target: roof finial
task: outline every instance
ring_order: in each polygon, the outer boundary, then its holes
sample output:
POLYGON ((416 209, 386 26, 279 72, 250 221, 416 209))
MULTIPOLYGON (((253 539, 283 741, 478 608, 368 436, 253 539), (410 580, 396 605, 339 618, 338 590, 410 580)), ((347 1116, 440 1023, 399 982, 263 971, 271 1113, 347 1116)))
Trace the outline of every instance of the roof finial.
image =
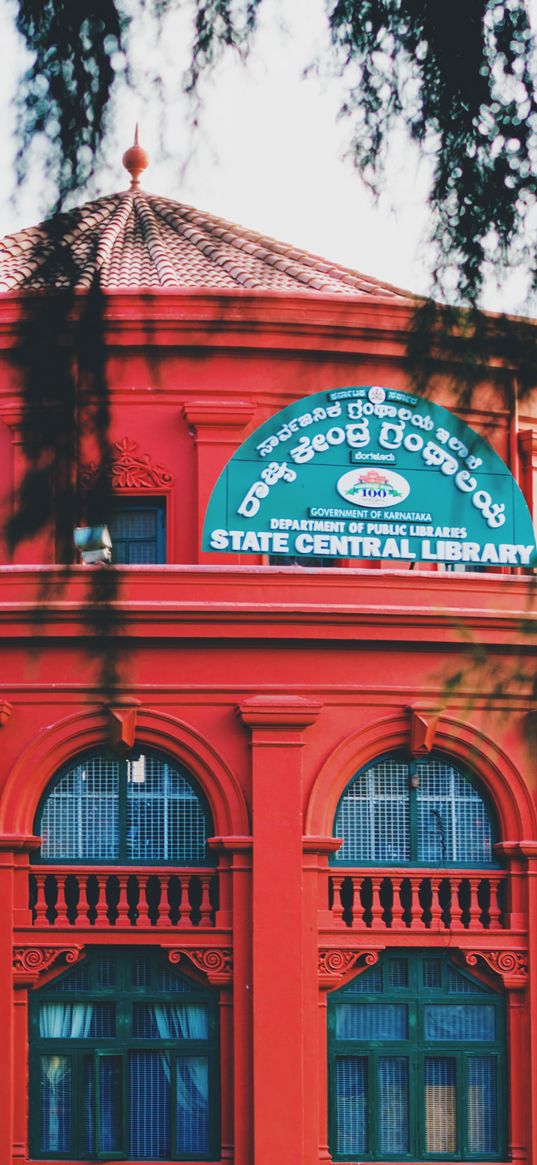
POLYGON ((131 185, 130 189, 134 191, 138 189, 140 176, 149 164, 149 157, 145 150, 139 144, 139 135, 138 124, 136 122, 134 140, 134 144, 124 153, 122 161, 124 166, 131 176, 131 185))

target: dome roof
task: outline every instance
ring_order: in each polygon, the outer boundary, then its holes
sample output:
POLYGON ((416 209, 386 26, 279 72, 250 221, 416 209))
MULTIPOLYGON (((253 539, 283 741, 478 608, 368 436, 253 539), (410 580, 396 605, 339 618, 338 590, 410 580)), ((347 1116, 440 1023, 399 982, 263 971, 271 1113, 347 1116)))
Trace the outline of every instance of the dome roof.
POLYGON ((18 291, 73 287, 83 291, 90 288, 96 276, 104 291, 153 289, 226 291, 253 290, 269 292, 312 292, 350 297, 381 297, 406 302, 414 298, 411 294, 304 251, 173 200, 134 188, 95 200, 31 228, 27 228, 0 240, 0 291, 18 291))

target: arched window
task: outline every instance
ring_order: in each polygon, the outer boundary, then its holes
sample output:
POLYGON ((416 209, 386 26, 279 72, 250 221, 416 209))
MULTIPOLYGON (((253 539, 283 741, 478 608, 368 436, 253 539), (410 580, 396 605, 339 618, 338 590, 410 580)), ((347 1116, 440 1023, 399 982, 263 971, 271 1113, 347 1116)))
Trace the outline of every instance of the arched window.
POLYGON ((338 807, 335 822, 335 835, 344 841, 332 860, 337 864, 356 865, 376 863, 394 865, 404 864, 463 865, 489 866, 493 861, 492 844, 496 840, 491 811, 470 779, 446 758, 438 754, 419 761, 410 761, 401 754, 391 754, 377 761, 355 776, 345 790, 338 807))
POLYGON ((172 969, 162 954, 129 949, 92 952, 86 961, 30 996, 31 1079, 30 1084, 30 1156, 41 1159, 106 1160, 125 1158, 142 1161, 200 1159, 218 1155, 217 1000, 215 991, 201 986, 172 969))
POLYGON ((133 864, 162 863, 193 865, 207 863, 206 838, 211 835, 212 829, 208 808, 194 781, 175 761, 151 750, 145 750, 124 758, 107 751, 94 752, 78 758, 63 769, 47 788, 36 821, 36 831, 42 838, 40 859, 58 861, 133 864))
POLYGON ((423 953, 392 951, 382 955, 379 963, 330 996, 328 1005, 330 1102, 329 1121, 331 1150, 335 1160, 495 1160, 505 1153, 504 1086, 504 997, 458 967, 448 954, 433 950, 423 953))

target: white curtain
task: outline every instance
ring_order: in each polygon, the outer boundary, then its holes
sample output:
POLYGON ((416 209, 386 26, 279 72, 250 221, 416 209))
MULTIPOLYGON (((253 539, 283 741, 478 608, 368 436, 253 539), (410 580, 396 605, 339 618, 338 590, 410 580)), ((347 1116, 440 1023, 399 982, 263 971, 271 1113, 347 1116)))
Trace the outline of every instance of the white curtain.
POLYGON ((88 1038, 90 1034, 93 1015, 93 1004, 67 1003, 49 1003, 41 1005, 39 1015, 39 1029, 41 1038, 75 1039, 88 1038))
MULTIPOLYGON (((174 1004, 160 1005, 150 1005, 160 1039, 205 1039, 208 1035, 207 1007, 201 1005, 193 1005, 183 1006, 174 1004)), ((188 1112, 192 1111, 199 1096, 206 1103, 208 1094, 208 1079, 207 1062, 205 1057, 183 1057, 178 1061, 177 1072, 177 1100, 180 1107, 188 1112)), ((167 1080, 170 1081, 170 1063, 168 1054, 162 1053, 162 1062, 167 1080)))

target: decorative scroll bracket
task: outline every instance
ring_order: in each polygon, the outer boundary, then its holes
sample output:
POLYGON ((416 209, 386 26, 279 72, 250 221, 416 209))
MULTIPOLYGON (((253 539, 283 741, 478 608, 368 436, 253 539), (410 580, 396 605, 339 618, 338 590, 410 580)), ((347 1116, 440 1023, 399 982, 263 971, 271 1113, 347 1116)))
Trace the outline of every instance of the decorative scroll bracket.
POLYGON ((53 978, 64 970, 66 965, 71 965, 77 963, 83 955, 84 949, 82 945, 63 946, 47 946, 41 947, 35 946, 15 946, 13 952, 13 965, 14 983, 15 987, 32 986, 39 979, 46 974, 47 979, 53 978), (59 966, 55 963, 61 956, 63 960, 59 966))
POLYGON ((503 950, 491 950, 487 951, 464 951, 465 962, 471 967, 478 967, 480 959, 496 974, 501 977, 505 990, 524 990, 528 985, 529 980, 528 967, 528 957, 526 952, 503 950))
POLYGON ((187 947, 181 948, 174 948, 168 950, 168 958, 170 963, 177 966, 186 960, 190 962, 195 969, 206 974, 210 984, 214 986, 219 986, 230 983, 232 979, 232 950, 228 948, 213 948, 191 949, 187 947))
POLYGON ((321 988, 333 990, 341 986, 350 979, 377 964, 382 948, 375 950, 366 950, 354 948, 321 948, 319 952, 318 966, 319 980, 321 988))
POLYGON ((427 756, 434 747, 438 724, 444 708, 427 701, 413 703, 408 708, 410 715, 410 739, 409 744, 411 755, 417 758, 427 756))

